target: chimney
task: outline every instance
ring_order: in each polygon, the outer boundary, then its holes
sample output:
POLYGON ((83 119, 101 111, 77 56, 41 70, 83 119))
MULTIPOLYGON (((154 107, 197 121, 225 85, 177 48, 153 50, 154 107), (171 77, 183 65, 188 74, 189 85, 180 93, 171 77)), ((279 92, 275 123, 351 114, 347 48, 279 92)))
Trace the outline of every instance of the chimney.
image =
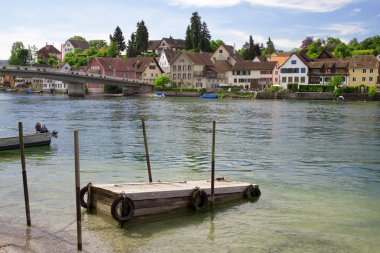
POLYGON ((233 54, 235 54, 235 42, 233 45, 233 54))

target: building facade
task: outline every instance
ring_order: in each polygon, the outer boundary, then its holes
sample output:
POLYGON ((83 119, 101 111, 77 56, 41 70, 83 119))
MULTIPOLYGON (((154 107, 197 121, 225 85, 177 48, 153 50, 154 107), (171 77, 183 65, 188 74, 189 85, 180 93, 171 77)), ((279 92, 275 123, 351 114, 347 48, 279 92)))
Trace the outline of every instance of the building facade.
POLYGON ((373 86, 379 83, 378 76, 379 78, 379 61, 377 61, 376 57, 372 55, 356 55, 358 56, 353 56, 350 60, 348 67, 350 81, 349 82, 349 86, 354 86, 354 87, 363 85, 366 86, 373 86))
POLYGON ((279 83, 283 88, 287 88, 287 85, 296 83, 297 84, 307 84, 309 83, 307 59, 302 55, 297 53, 293 53, 284 63, 279 69, 279 83))

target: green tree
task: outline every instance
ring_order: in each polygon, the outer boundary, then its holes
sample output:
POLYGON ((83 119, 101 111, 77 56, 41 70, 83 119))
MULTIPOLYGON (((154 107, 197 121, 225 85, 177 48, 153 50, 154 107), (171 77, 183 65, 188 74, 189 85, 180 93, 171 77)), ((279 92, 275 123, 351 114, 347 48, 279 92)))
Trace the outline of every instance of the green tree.
POLYGON ((312 44, 314 41, 313 37, 309 36, 307 36, 302 42, 301 47, 300 45, 300 49, 301 53, 306 53, 307 51, 308 46, 312 44))
POLYGON ((273 42, 269 36, 267 43, 267 46, 266 51, 267 55, 270 55, 275 52, 275 47, 273 42))
POLYGON ((143 20, 142 21, 137 23, 137 27, 135 41, 136 49, 138 54, 142 54, 142 53, 147 51, 148 47, 149 35, 147 27, 146 28, 145 24, 143 20))
POLYGON ((334 52, 335 57, 343 57, 341 58, 349 57, 351 56, 351 52, 349 47, 345 44, 342 42, 336 46, 334 52))
POLYGON ((350 50, 355 50, 359 47, 359 43, 357 39, 358 38, 354 38, 350 40, 348 46, 352 49, 350 50))
POLYGON ((199 43, 200 43, 198 48, 203 51, 208 52, 212 51, 211 50, 210 43, 211 36, 206 23, 204 21, 202 24, 202 28, 200 36, 200 39, 199 43))
POLYGON ((324 47, 325 50, 332 52, 336 49, 336 47, 342 43, 340 39, 331 37, 328 37, 326 40, 324 47))
POLYGON ((137 55, 136 44, 135 37, 135 33, 132 33, 131 36, 130 40, 128 41, 127 50, 127 56, 130 57, 136 57, 137 55))
POLYGON ((329 84, 337 88, 340 88, 344 81, 344 77, 341 75, 337 75, 333 76, 329 84))
POLYGON ((77 35, 74 36, 69 39, 70 40, 85 41, 85 38, 77 35))
POLYGON ((12 44, 11 53, 11 55, 8 61, 8 64, 11 65, 26 65, 27 60, 28 58, 29 52, 26 48, 25 50, 23 43, 21 41, 17 41, 12 44))
POLYGON ((162 75, 158 77, 153 81, 154 86, 156 89, 160 89, 164 88, 166 84, 170 83, 171 81, 169 77, 164 75, 162 75))
POLYGON ((191 21, 190 28, 190 32, 192 44, 192 49, 196 50, 194 51, 199 51, 199 47, 201 39, 201 35, 202 27, 201 17, 199 16, 198 12, 194 12, 193 14, 192 12, 192 16, 190 20, 191 21))
POLYGON ((192 45, 191 32, 190 26, 187 26, 185 41, 185 49, 188 50, 192 49, 192 45))
POLYGON ((314 59, 318 57, 323 50, 324 49, 322 45, 322 41, 319 39, 310 44, 307 48, 307 55, 312 59, 314 59))
POLYGON ((50 66, 52 67, 56 67, 58 64, 58 60, 54 57, 49 57, 49 58, 46 63, 50 66))
POLYGON ((260 46, 257 42, 257 44, 254 43, 254 41, 251 34, 248 41, 250 42, 246 42, 243 46, 243 47, 239 52, 243 57, 246 60, 253 60, 255 57, 261 55, 260 46))
POLYGON ((110 45, 107 50, 107 56, 113 58, 111 57, 116 57, 118 54, 118 49, 116 43, 113 41, 111 41, 110 45))
POLYGON ((210 43, 210 47, 212 52, 214 52, 218 49, 220 45, 225 44, 222 40, 218 39, 216 40, 211 40, 210 43))
POLYGON ((117 55, 118 55, 126 49, 125 40, 122 32, 119 26, 118 25, 115 29, 114 33, 111 39, 115 44, 117 49, 117 55))
POLYGON ((103 47, 107 47, 107 42, 104 40, 91 40, 89 41, 90 47, 95 47, 93 48, 99 49, 103 47))

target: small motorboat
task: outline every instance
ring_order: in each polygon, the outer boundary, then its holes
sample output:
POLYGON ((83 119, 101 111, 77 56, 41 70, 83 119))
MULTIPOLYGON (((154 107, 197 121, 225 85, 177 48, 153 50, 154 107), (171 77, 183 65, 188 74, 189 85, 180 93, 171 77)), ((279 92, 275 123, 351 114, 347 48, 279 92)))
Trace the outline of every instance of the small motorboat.
MULTIPOLYGON (((52 137, 57 138, 58 132, 56 131, 49 132, 46 126, 38 122, 35 127, 36 131, 35 133, 31 133, 27 134, 24 135, 24 147, 30 147, 39 146, 50 145, 52 137)), ((19 136, 12 136, 10 137, 6 137, 0 138, 0 151, 14 149, 20 149, 19 136)))
POLYGON ((200 96, 202 97, 201 98, 216 99, 218 98, 218 95, 216 94, 204 94, 200 96))
POLYGON ((164 93, 162 92, 156 92, 156 97, 165 97, 164 93))

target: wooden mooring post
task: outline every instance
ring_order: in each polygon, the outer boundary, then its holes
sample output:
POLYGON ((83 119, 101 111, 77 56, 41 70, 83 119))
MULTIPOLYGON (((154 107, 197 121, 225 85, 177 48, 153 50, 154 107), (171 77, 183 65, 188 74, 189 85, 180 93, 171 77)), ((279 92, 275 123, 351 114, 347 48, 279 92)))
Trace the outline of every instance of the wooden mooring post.
POLYGON ((214 203, 214 190, 215 172, 215 133, 216 123, 217 122, 213 121, 212 136, 212 153, 211 170, 211 198, 212 206, 214 203))
POLYGON ((141 119, 142 121, 142 125, 144 140, 146 156, 147 167, 149 179, 149 182, 152 182, 152 177, 150 164, 150 160, 148 146, 146 132, 145 126, 145 122, 143 118, 141 119))
POLYGON ((80 173, 79 152, 79 146, 78 131, 76 128, 74 131, 74 140, 75 160, 75 185, 76 201, 76 205, 77 225, 77 246, 78 250, 82 251, 82 241, 81 220, 81 215, 80 194, 80 173))
POLYGON ((29 199, 28 188, 27 179, 26 166, 24 148, 23 130, 23 126, 22 122, 20 122, 18 123, 19 133, 19 137, 20 153, 21 157, 22 173, 23 182, 24 194, 25 206, 26 214, 27 226, 31 226, 30 210, 29 205, 29 199))

